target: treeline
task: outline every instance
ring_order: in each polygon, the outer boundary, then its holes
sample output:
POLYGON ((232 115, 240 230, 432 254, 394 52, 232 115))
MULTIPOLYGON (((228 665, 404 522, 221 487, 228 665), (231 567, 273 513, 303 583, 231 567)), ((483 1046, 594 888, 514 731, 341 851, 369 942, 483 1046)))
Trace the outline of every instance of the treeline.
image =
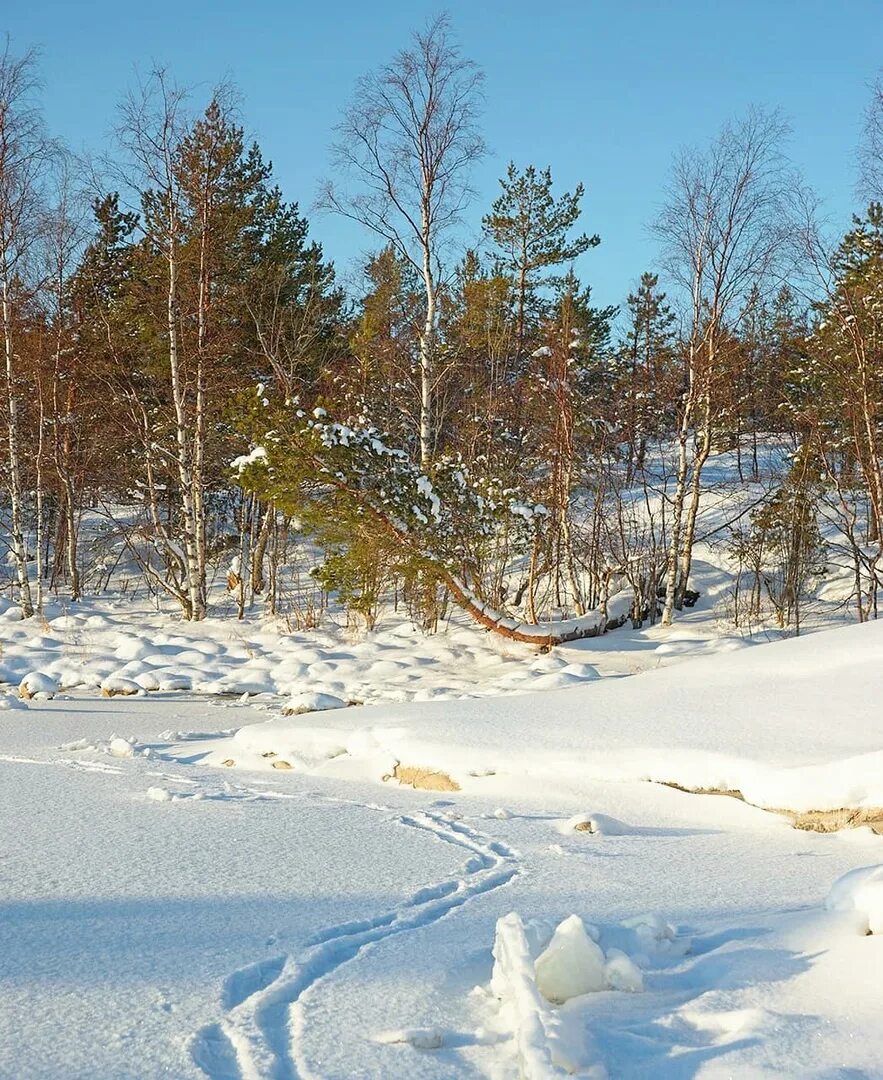
POLYGON ((663 259, 619 308, 597 306, 573 264, 601 242, 580 226, 585 191, 556 192, 550 169, 511 164, 472 248, 458 246, 472 165, 484 151, 480 130, 481 72, 459 52, 446 20, 440 18, 383 68, 362 80, 338 131, 334 176, 321 195, 322 208, 356 219, 377 242, 357 288, 345 293, 297 204, 286 201, 260 148, 247 141, 229 87, 217 89, 200 113, 166 73, 157 71, 125 101, 113 160, 88 171, 46 135, 41 119, 33 54, 0 56, 0 249, 6 445, 2 467, 9 570, 23 618, 40 611, 47 589, 76 600, 111 577, 116 557, 135 563, 151 591, 173 597, 188 620, 206 616, 213 575, 221 568, 240 614, 257 601, 280 611, 284 581, 307 546, 322 553, 312 580, 370 626, 390 595, 430 630, 453 601, 494 632, 542 644, 597 633, 622 617, 669 622, 691 599, 691 565, 710 457, 731 450, 739 477, 760 493, 725 533, 737 575, 736 617, 799 627, 801 602, 835 540, 854 572, 853 605, 859 618, 875 617, 881 571, 883 335, 883 93, 875 92, 863 151, 869 208, 838 243, 828 245, 815 225, 811 200, 784 154, 786 128, 777 115, 755 110, 728 124, 708 146, 676 156, 656 228, 663 259), (99 556, 82 530, 85 515, 104 521, 108 548, 99 556))

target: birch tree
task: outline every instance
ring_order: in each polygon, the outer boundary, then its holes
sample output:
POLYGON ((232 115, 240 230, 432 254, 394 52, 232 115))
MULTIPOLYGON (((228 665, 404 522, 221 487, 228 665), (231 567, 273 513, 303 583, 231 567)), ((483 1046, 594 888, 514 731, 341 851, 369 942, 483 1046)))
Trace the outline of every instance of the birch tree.
POLYGON ((180 320, 182 249, 184 240, 183 199, 176 167, 180 144, 185 132, 186 94, 171 82, 165 72, 158 70, 124 102, 121 135, 135 170, 133 185, 141 194, 144 227, 149 243, 161 253, 165 268, 165 326, 170 389, 174 414, 175 462, 180 495, 182 553, 186 582, 185 616, 190 619, 203 619, 206 610, 205 579, 199 554, 197 515, 201 506, 194 500, 194 432, 188 412, 187 400, 188 388, 183 367, 180 320))
POLYGON ((683 387, 676 432, 677 457, 671 515, 662 624, 670 625, 674 611, 682 606, 689 579, 702 484, 702 472, 711 452, 718 394, 720 388, 725 331, 733 326, 751 287, 771 278, 793 234, 787 223, 789 198, 797 184, 781 153, 786 127, 778 116, 754 109, 739 121, 727 124, 705 153, 686 149, 675 159, 666 203, 655 226, 667 252, 667 268, 686 296, 683 387))
POLYGON ((60 164, 48 213, 45 241, 45 262, 47 307, 46 318, 51 343, 47 376, 47 391, 51 434, 50 443, 58 494, 59 522, 56 537, 56 567, 60 561, 60 548, 64 549, 64 564, 72 602, 81 599, 80 573, 77 554, 78 534, 78 509, 82 496, 82 478, 74 475, 76 457, 75 446, 85 433, 77 431, 74 411, 79 380, 71 333, 72 288, 77 257, 81 252, 84 236, 82 202, 74 186, 69 160, 65 159, 60 164))
POLYGON ((883 202, 883 74, 874 83, 870 102, 866 111, 863 137, 859 148, 860 172, 859 191, 870 201, 883 202))
POLYGON ((42 173, 53 149, 44 133, 41 116, 34 101, 36 87, 35 54, 30 51, 16 58, 8 38, 0 58, 0 319, 2 323, 4 374, 4 404, 6 436, 6 475, 10 514, 10 544, 22 617, 27 618, 34 614, 25 531, 21 449, 22 383, 18 362, 16 334, 19 323, 17 312, 24 297, 33 255, 42 227, 42 173))
POLYGON ((424 311, 418 345, 419 387, 419 457, 425 469, 437 448, 434 400, 437 387, 437 329, 444 243, 472 194, 468 181, 469 168, 485 151, 477 126, 483 76, 473 62, 463 57, 452 37, 448 19, 442 15, 413 37, 412 44, 377 72, 363 77, 358 83, 355 98, 338 129, 338 140, 334 150, 335 165, 349 186, 339 189, 330 183, 326 185, 321 204, 369 228, 416 268, 424 288, 424 311))

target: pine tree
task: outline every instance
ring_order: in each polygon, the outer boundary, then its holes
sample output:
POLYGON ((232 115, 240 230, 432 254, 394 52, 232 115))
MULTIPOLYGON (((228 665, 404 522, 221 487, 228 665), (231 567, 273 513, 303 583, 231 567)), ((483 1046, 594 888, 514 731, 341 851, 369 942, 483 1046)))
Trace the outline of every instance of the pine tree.
POLYGON ((552 270, 574 260, 586 251, 600 243, 600 236, 582 234, 574 238, 568 235, 580 216, 584 187, 579 183, 573 193, 565 193, 556 199, 552 192, 553 181, 550 168, 539 171, 531 164, 520 172, 513 162, 509 164, 506 177, 501 180, 502 193, 493 204, 490 213, 483 218, 483 227, 502 269, 513 281, 516 317, 516 345, 519 356, 524 351, 528 330, 528 320, 542 313, 537 294, 542 287, 554 287, 556 282, 552 270))
POLYGON ((671 423, 672 367, 675 316, 658 286, 658 276, 646 271, 641 277, 638 289, 627 297, 628 320, 625 338, 619 350, 621 401, 619 412, 627 446, 627 480, 644 469, 648 440, 666 429, 666 419, 671 423))

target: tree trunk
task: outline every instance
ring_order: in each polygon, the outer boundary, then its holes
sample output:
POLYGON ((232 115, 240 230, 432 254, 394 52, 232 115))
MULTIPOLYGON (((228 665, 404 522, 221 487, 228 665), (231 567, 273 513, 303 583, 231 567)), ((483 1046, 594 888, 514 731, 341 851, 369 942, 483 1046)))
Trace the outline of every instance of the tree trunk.
POLYGON ((262 593, 265 587, 265 581, 263 569, 267 547, 271 532, 271 527, 275 520, 275 504, 270 503, 265 510, 252 556, 251 565, 251 587, 253 595, 262 593))
POLYGON ((676 476, 676 486, 673 504, 669 543, 666 559, 666 590, 661 622, 662 626, 671 626, 676 599, 678 568, 678 562, 680 551, 681 531, 687 488, 688 465, 687 444, 689 433, 689 421, 692 408, 688 401, 678 435, 678 462, 676 476))
MULTIPOLYGON (((185 393, 179 365, 177 318, 177 255, 174 240, 170 239, 168 258, 169 281, 167 299, 170 374, 176 424, 177 463, 180 488, 187 596, 187 601, 184 607, 185 618, 199 620, 205 617, 204 587, 200 580, 193 498, 194 475, 185 404, 185 393)), ((172 222, 170 233, 175 229, 172 222)))
POLYGON ((420 361, 420 456, 421 466, 425 471, 429 466, 433 452, 432 400, 433 396, 433 370, 435 335, 436 305, 436 290, 431 261, 431 252, 428 236, 428 221, 424 214, 423 274, 426 302, 425 320, 419 343, 420 361))
POLYGON ((21 477, 18 443, 18 402, 16 393, 11 305, 8 278, 4 275, 2 286, 2 314, 4 341, 7 408, 7 438, 9 485, 11 516, 10 541, 18 583, 19 603, 23 619, 31 617, 34 613, 28 570, 27 551, 24 537, 21 477))
POLYGON ((692 563, 692 552, 695 539, 696 525, 701 494, 701 476, 703 468, 709 456, 711 447, 711 414, 710 399, 706 393, 703 405, 703 427, 700 445, 694 457, 690 487, 690 496, 683 533, 680 574, 676 594, 675 605, 678 610, 682 609, 692 563))

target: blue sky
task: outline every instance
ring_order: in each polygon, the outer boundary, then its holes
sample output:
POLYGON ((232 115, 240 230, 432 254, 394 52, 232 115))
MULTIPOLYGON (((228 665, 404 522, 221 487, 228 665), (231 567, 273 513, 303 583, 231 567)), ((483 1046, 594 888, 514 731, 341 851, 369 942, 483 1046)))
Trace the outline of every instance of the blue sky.
MULTIPOLYGON (((879 0, 671 0, 559 0, 553 3, 450 0, 441 6, 364 0, 321 3, 292 0, 153 0, 135 5, 106 0, 4 0, 0 28, 10 31, 15 47, 40 46, 48 126, 76 149, 101 147, 114 122, 115 106, 135 74, 157 62, 203 93, 225 76, 242 90, 245 127, 259 140, 286 194, 309 213, 319 182, 328 172, 332 128, 350 98, 356 76, 380 65, 405 43, 410 31, 443 8, 449 12, 464 50, 487 72, 485 133, 491 152, 474 174, 480 199, 473 211, 472 235, 510 158, 521 164, 550 165, 561 189, 585 182, 584 228, 601 234, 603 245, 584 256, 578 269, 601 303, 620 303, 643 269, 653 268, 657 252, 646 228, 660 202, 671 155, 681 144, 701 142, 751 102, 781 109, 792 125, 791 155, 825 202, 833 220, 845 226, 858 203, 855 194, 855 152, 871 82, 883 64, 883 2, 879 0)), ((341 219, 310 214, 314 234, 344 273, 372 246, 371 238, 341 219)))

